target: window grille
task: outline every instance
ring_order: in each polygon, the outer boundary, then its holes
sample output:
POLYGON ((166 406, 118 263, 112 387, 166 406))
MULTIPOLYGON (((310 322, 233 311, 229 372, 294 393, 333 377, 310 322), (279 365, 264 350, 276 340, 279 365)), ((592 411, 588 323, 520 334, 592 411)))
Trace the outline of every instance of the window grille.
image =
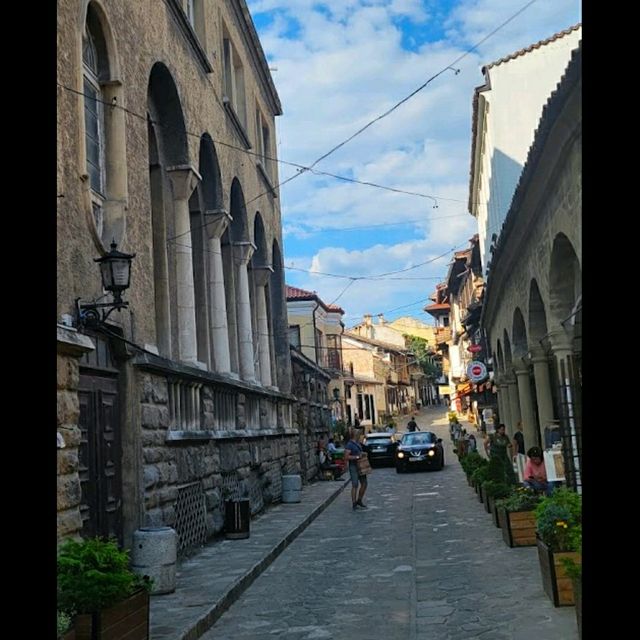
POLYGON ((178 540, 177 555, 182 555, 195 547, 204 545, 206 541, 206 509, 205 496, 200 482, 195 482, 178 489, 178 495, 175 507, 176 517, 175 526, 178 540))
POLYGON ((199 430, 201 427, 201 401, 202 383, 189 382, 182 380, 170 380, 168 385, 169 395, 170 423, 170 428, 177 430, 199 430))

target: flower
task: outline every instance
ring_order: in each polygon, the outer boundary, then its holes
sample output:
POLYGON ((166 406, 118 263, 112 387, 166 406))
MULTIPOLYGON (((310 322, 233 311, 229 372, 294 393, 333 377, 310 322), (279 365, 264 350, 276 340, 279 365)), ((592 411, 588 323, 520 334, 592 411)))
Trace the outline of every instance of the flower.
POLYGON ((581 545, 581 496, 565 488, 555 490, 551 496, 544 498, 536 508, 536 532, 546 546, 553 552, 580 551, 581 545))

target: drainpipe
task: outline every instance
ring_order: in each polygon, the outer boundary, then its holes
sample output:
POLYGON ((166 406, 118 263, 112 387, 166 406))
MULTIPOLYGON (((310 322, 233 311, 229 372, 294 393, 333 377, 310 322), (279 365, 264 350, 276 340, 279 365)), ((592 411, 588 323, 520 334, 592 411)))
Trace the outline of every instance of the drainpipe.
POLYGON ((318 348, 316 336, 316 318, 315 314, 321 303, 317 302, 316 301, 316 305, 312 312, 313 330, 314 347, 315 359, 316 364, 319 364, 318 357, 318 348))

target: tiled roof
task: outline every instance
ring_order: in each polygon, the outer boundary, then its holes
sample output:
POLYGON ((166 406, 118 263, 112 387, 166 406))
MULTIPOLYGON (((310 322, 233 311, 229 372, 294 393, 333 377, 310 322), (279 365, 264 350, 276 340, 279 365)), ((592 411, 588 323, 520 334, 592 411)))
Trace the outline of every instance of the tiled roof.
POLYGON ((394 344, 385 342, 380 340, 371 339, 360 335, 349 330, 348 330, 342 335, 346 338, 349 338, 369 344, 374 346, 378 346, 388 350, 400 353, 404 353, 408 351, 407 349, 394 344))
POLYGON ((424 307, 424 310, 427 311, 450 310, 450 304, 446 303, 433 303, 435 304, 428 305, 424 307))
POLYGON ((317 298, 317 294, 303 289, 286 285, 286 295, 287 299, 312 299, 317 298))
POLYGON ((581 22, 575 25, 557 33, 548 38, 540 41, 525 48, 519 50, 485 66, 482 69, 483 74, 488 69, 531 52, 532 51, 557 40, 581 28, 581 22))
POLYGON ((339 306, 332 303, 328 304, 324 303, 317 293, 288 285, 286 285, 286 297, 287 301, 300 300, 316 300, 325 310, 345 314, 344 310, 339 306))

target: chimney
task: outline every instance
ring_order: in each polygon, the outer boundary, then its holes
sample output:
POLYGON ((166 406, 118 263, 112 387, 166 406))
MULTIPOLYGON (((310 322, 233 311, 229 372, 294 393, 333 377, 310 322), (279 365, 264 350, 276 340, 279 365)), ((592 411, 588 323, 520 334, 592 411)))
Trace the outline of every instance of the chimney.
POLYGON ((364 314, 364 318, 365 326, 367 327, 371 327, 372 325, 372 318, 371 314, 364 314))
POLYGON ((381 314, 378 314, 378 324, 382 326, 386 325, 385 324, 385 321, 384 316, 381 312, 381 314))

